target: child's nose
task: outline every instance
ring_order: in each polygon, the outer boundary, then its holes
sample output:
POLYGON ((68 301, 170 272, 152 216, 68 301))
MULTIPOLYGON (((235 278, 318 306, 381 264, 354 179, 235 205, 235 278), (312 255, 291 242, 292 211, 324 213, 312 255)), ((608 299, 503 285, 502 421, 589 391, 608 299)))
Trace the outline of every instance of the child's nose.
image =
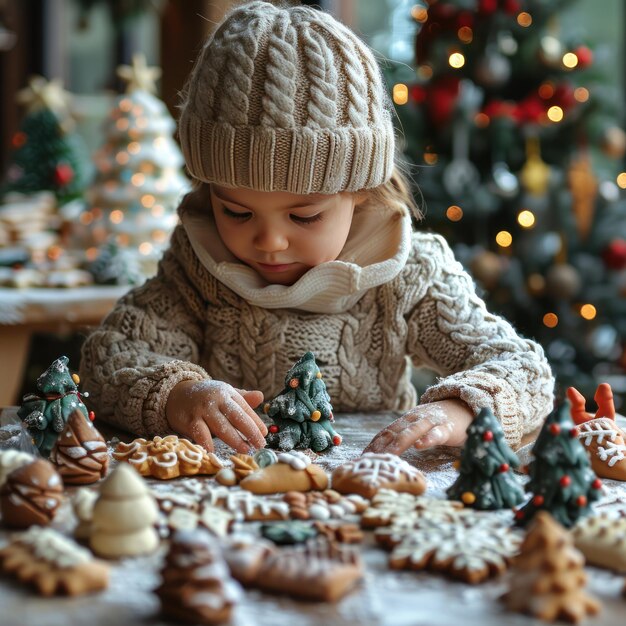
POLYGON ((254 244, 257 250, 268 253, 282 251, 288 248, 288 238, 278 230, 274 229, 268 227, 258 231, 254 239, 254 244))

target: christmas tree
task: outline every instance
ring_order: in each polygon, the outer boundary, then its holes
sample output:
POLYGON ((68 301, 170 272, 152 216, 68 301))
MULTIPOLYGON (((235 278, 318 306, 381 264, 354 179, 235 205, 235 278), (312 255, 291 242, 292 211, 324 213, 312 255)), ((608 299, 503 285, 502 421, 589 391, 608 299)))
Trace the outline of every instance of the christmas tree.
POLYGON ((286 374, 284 390, 264 407, 264 411, 274 422, 268 429, 267 443, 271 447, 288 451, 294 448, 305 448, 309 447, 318 452, 341 443, 341 437, 332 426, 333 416, 331 402, 313 353, 307 351, 286 374))
POLYGON ((459 470, 459 477, 447 491, 449 498, 460 500, 467 506, 482 510, 492 510, 513 507, 521 503, 525 498, 523 489, 519 480, 512 470, 519 466, 519 459, 506 443, 503 431, 498 420, 488 408, 483 408, 467 429, 468 437, 462 452, 459 470))
POLYGON ((571 419, 569 402, 565 402, 548 416, 533 448, 532 453, 534 458, 529 467, 530 480, 525 489, 533 494, 532 499, 516 513, 516 520, 523 525, 527 524, 539 510, 546 510, 560 523, 567 527, 573 526, 579 518, 590 512, 590 503, 598 499, 600 495, 602 484, 591 469, 587 452, 578 437, 579 431, 571 419))
POLYGON ((83 403, 77 387, 79 380, 77 374, 71 374, 68 368, 69 357, 63 356, 54 361, 38 378, 36 384, 38 392, 25 395, 17 414, 27 427, 35 445, 43 456, 47 456, 50 452, 59 435, 64 429, 69 417, 74 411, 78 410, 87 418, 93 421, 93 413, 89 412, 83 403))
MULTIPOLYGON (((130 270, 117 272, 117 282, 136 282, 155 273, 157 262, 177 222, 176 207, 182 195, 188 188, 188 182, 182 173, 183 156, 173 138, 175 124, 164 103, 153 94, 160 69, 147 67, 143 55, 134 55, 132 66, 121 66, 117 72, 128 84, 126 93, 117 98, 104 127, 106 141, 95 157, 97 173, 96 178, 88 193, 89 208, 80 215, 77 233, 84 237, 89 261, 96 261, 101 253, 109 261, 113 250, 120 250, 115 260, 116 265, 127 263, 130 270), (136 272, 136 265, 141 269, 141 275, 136 272)), ((95 276, 100 279, 101 273, 96 270, 95 276)), ((105 281, 110 282, 110 272, 105 281)))
POLYGON ((88 182, 90 172, 88 154, 80 136, 74 132, 74 123, 71 117, 69 108, 70 96, 62 87, 59 80, 48 81, 39 75, 30 80, 28 87, 19 92, 18 99, 27 109, 19 130, 12 138, 13 153, 11 163, 7 171, 5 181, 0 187, 0 196, 12 191, 24 193, 33 193, 41 191, 52 191, 62 203, 81 196, 88 182))
MULTIPOLYGON (((445 0, 411 3, 396 0, 397 9, 413 20, 414 58, 407 63, 390 63, 387 72, 408 159, 419 167, 416 177, 424 201, 427 227, 441 232, 453 245, 456 255, 474 273, 490 309, 505 315, 524 334, 539 340, 546 349, 561 389, 574 385, 590 398, 597 383, 609 377, 626 386, 626 300, 623 296, 626 264, 626 202, 619 187, 626 188, 626 172, 618 173, 626 145, 626 136, 620 127, 621 97, 605 69, 611 57, 577 30, 559 28, 561 13, 573 3, 560 0, 445 0)), ((402 48, 393 40, 389 53, 402 48)))
POLYGON ((546 512, 540 512, 533 521, 521 546, 521 552, 514 560, 511 575, 510 590, 504 595, 503 599, 509 609, 513 611, 532 615, 546 621, 555 621, 561 619, 577 623, 589 615, 597 614, 600 610, 600 605, 595 599, 585 593, 584 587, 587 579, 584 569, 585 560, 583 555, 575 548, 572 536, 546 512))

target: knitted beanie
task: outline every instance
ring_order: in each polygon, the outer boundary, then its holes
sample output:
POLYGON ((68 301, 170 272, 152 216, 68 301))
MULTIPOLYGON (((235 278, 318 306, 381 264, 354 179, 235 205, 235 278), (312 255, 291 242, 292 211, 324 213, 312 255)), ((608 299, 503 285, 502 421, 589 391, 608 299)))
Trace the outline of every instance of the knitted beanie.
POLYGON ((267 2, 255 1, 235 8, 206 43, 188 80, 179 125, 179 136, 189 172, 196 179, 229 187, 241 187, 265 191, 284 191, 301 194, 353 191, 375 187, 389 180, 393 168, 394 136, 389 103, 379 69, 371 51, 353 32, 325 12, 302 6, 280 8, 267 2))

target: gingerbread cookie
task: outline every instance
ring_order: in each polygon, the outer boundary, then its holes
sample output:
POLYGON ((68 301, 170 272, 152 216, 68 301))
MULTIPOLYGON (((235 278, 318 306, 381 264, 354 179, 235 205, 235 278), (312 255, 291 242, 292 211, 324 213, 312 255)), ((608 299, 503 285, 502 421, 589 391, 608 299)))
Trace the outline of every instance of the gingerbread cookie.
POLYGON ((626 444, 623 431, 616 425, 615 421, 607 417, 597 418, 578 424, 579 438, 589 453, 592 468, 597 476, 626 482, 626 444))
POLYGON ((203 531, 186 532, 178 531, 173 535, 162 572, 162 583, 155 591, 161 602, 163 614, 172 620, 205 624, 216 624, 229 621, 234 607, 243 595, 240 584, 231 578, 227 567, 213 538, 203 531))
POLYGON ((312 519, 324 521, 331 519, 341 519, 345 517, 362 513, 369 506, 369 501, 357 494, 343 495, 332 489, 321 491, 301 492, 291 491, 284 494, 283 501, 290 505, 290 516, 295 519, 305 520, 312 519))
POLYGON ((95 553, 106 558, 117 558, 127 556, 134 556, 151 552, 159 545, 158 536, 153 526, 157 519, 158 513, 155 501, 144 481, 138 473, 127 464, 119 464, 101 485, 99 498, 94 505, 90 546, 95 553))
POLYGON ((17 535, 13 541, 0 550, 0 569, 7 574, 12 574, 22 582, 32 584, 43 596, 60 595, 68 595, 72 596, 102 590, 108 586, 108 567, 103 563, 92 558, 90 552, 52 529, 34 527, 24 533, 17 535))
POLYGON ((597 515, 584 518, 577 523, 572 530, 572 534, 576 548, 582 552, 588 564, 609 569, 622 573, 626 573, 626 517, 616 517, 604 512, 597 515))
POLYGON ((521 552, 514 560, 510 581, 510 590, 502 597, 509 610, 527 614, 546 621, 566 620, 570 622, 577 623, 589 615, 597 614, 600 609, 599 603, 585 592, 586 575, 584 571, 584 556, 574 547, 572 536, 545 511, 538 511, 534 517, 521 547, 521 552))
POLYGON ((159 508, 159 516, 156 523, 156 527, 160 537, 165 538, 179 530, 192 531, 198 528, 203 528, 209 531, 213 536, 224 536, 229 532, 234 522, 234 515, 223 509, 209 504, 190 501, 186 502, 178 495, 172 494, 174 498, 155 495, 159 508))
POLYGON ((460 510, 453 520, 447 522, 438 514, 431 515, 426 511, 405 525, 399 523, 380 529, 386 538, 383 542, 377 535, 377 541, 393 546, 389 561, 390 568, 395 569, 428 570, 444 572, 452 578, 459 579, 471 584, 475 584, 502 573, 506 570, 512 558, 518 551, 521 540, 519 533, 510 529, 508 524, 499 517, 468 510, 460 510))
POLYGON ((88 484, 96 482, 106 475, 109 459, 106 443, 103 437, 94 426, 92 421, 85 417, 81 411, 77 409, 71 413, 64 428, 55 442, 50 454, 50 461, 55 465, 66 484, 88 484))
POLYGON ((260 469, 246 476, 240 483, 241 488, 257 494, 270 494, 296 491, 325 490, 328 485, 328 478, 323 468, 311 462, 310 458, 297 450, 278 454, 276 463, 260 469))
POLYGON ((361 543, 364 538, 364 534, 357 524, 348 524, 324 522, 320 521, 315 521, 313 526, 319 534, 323 536, 331 543, 343 543, 354 544, 361 543))
POLYGON ((136 439, 128 444, 120 442, 112 455, 116 460, 126 462, 133 466, 142 476, 149 476, 163 480, 174 478, 179 476, 206 475, 213 475, 223 468, 223 464, 213 453, 209 453, 200 446, 175 435, 169 435, 163 438, 156 435, 151 441, 141 438, 136 439))
POLYGON ((52 521, 63 498, 63 484, 60 476, 52 464, 44 459, 38 459, 28 464, 20 467, 9 474, 0 492, 0 507, 3 525, 15 528, 27 528, 32 525, 46 525, 52 521))
POLYGON ((343 464, 332 473, 332 488, 343 494, 356 493, 366 498, 371 499, 379 489, 390 489, 400 492, 406 492, 418 495, 424 492, 426 488, 426 480, 421 472, 396 455, 388 454, 365 453, 361 457, 343 464))
POLYGON ((213 485, 191 480, 181 484, 182 488, 190 492, 203 501, 204 504, 215 506, 225 510, 234 515, 236 521, 257 521, 280 520, 289 519, 289 505, 284 502, 265 497, 260 497, 250 492, 239 489, 213 485))
POLYGON ((322 538, 291 548, 278 549, 273 546, 254 537, 237 535, 229 539, 224 546, 224 555, 233 576, 243 584, 264 591, 283 594, 308 600, 330 602, 336 601, 352 590, 363 576, 363 569, 358 552, 350 548, 333 544, 322 538))
POLYGON ((31 454, 17 450, 11 449, 0 450, 0 489, 4 484, 7 477, 12 471, 30 463, 35 460, 35 457, 31 454))

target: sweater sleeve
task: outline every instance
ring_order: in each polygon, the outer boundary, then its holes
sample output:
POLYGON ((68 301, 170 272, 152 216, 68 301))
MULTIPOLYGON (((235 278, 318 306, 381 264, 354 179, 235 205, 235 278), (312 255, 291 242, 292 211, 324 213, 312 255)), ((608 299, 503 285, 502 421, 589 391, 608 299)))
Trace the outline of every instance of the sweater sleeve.
POLYGON ((416 274, 406 280, 426 281, 426 286, 411 309, 408 320, 407 353, 412 357, 414 364, 431 366, 442 377, 423 394, 420 400, 422 404, 448 399, 462 399, 476 415, 482 407, 489 407, 500 420, 507 440, 512 445, 518 445, 523 435, 535 429, 552 409, 554 380, 542 347, 534 341, 520 337, 506 320, 488 312, 483 301, 476 295, 473 281, 458 262, 444 239, 437 235, 424 236, 425 249, 417 252, 421 261, 416 264, 416 274))
POLYGON ((83 345, 80 372, 83 385, 90 394, 90 403, 96 411, 98 417, 111 424, 141 436, 150 436, 171 432, 164 411, 170 391, 179 381, 209 379, 207 372, 197 364, 202 336, 200 319, 183 293, 190 290, 190 285, 181 285, 180 276, 172 277, 161 271, 158 276, 130 292, 119 301, 100 327, 90 334, 83 345))

